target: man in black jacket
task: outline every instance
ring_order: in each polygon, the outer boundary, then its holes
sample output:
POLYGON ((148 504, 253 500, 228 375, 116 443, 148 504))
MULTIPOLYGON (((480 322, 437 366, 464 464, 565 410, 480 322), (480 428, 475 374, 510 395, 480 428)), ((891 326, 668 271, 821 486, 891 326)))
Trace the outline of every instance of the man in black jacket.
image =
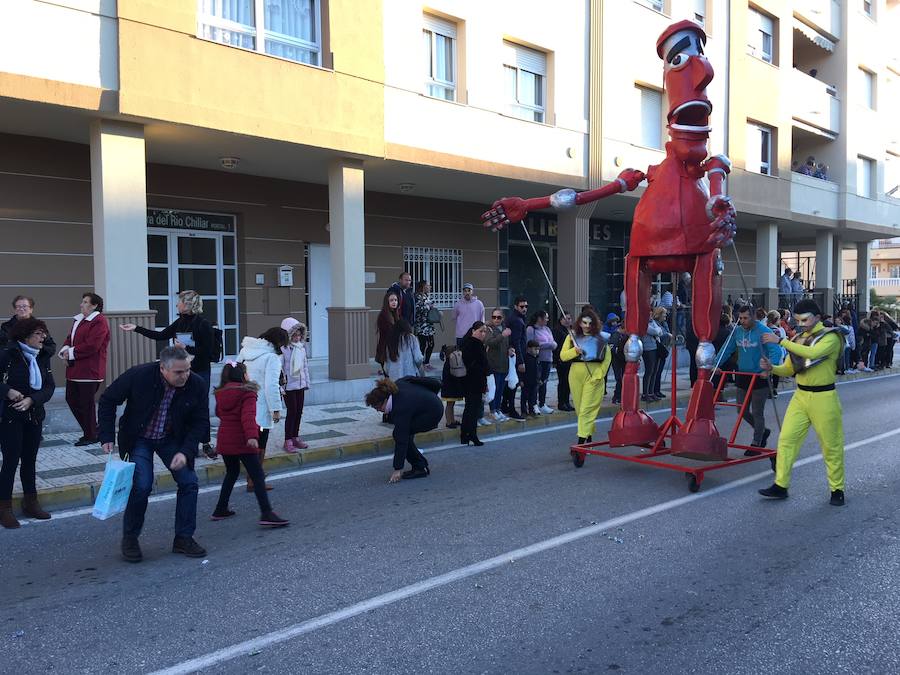
MULTIPOLYGON (((515 298, 513 309, 507 320, 507 326, 510 330, 509 343, 510 347, 515 349, 516 368, 520 380, 524 380, 525 369, 526 321, 528 302, 526 296, 520 295, 515 298)), ((507 399, 501 404, 501 411, 515 419, 525 419, 515 411, 514 392, 511 401, 507 399)), ((521 408, 526 409, 526 397, 524 385, 521 389, 522 393, 521 408)))
POLYGON ((125 372, 106 389, 99 402, 99 437, 105 452, 112 452, 116 438, 115 424, 117 406, 125 403, 125 409, 119 422, 118 435, 119 454, 125 459, 126 454, 135 465, 133 484, 123 522, 122 556, 128 562, 141 562, 142 556, 138 541, 154 480, 153 455, 157 454, 172 474, 178 486, 176 506, 176 529, 172 552, 201 558, 207 553, 193 538, 196 525, 198 482, 193 466, 198 444, 209 431, 208 389, 205 380, 191 371, 188 353, 180 347, 167 347, 161 351, 159 362, 136 366, 125 372))
POLYGON ((570 391, 568 377, 571 365, 571 362, 562 361, 560 357, 560 352, 565 339, 570 334, 571 320, 570 314, 566 313, 560 316, 557 325, 552 329, 553 338, 557 345, 556 349, 553 352, 553 362, 557 372, 558 381, 557 398, 557 409, 565 411, 575 411, 570 402, 570 391))
POLYGON ((392 291, 399 294, 401 301, 399 309, 400 316, 408 322, 412 327, 415 323, 415 296, 412 285, 412 277, 407 271, 400 274, 398 282, 394 282, 388 289, 388 293, 392 291))
POLYGON ((444 407, 438 395, 441 384, 438 379, 423 377, 405 377, 394 382, 386 378, 379 381, 376 386, 366 397, 366 404, 387 416, 387 420, 394 425, 393 435, 395 446, 393 469, 389 482, 393 483, 403 479, 423 478, 430 474, 428 462, 416 446, 414 438, 415 434, 429 431, 437 427, 443 415, 444 407), (404 472, 403 468, 405 461, 409 461, 413 469, 404 472))

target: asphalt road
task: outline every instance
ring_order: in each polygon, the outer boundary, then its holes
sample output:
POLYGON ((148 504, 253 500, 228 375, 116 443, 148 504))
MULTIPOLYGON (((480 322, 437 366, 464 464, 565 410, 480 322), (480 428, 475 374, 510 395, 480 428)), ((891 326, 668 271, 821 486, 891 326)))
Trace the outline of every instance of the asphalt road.
MULTIPOLYGON (((814 435, 803 450, 787 502, 763 502, 755 492, 772 481, 767 460, 708 474, 699 493, 690 494, 683 475, 592 456, 577 470, 567 455, 575 428, 517 435, 474 448, 451 447, 431 454, 432 477, 388 486, 389 462, 382 459, 275 480, 272 503, 293 525, 283 530, 259 531, 254 498, 240 488, 231 500, 239 515, 230 521, 209 522, 216 493, 201 494, 197 539, 210 550, 207 562, 170 554, 174 502, 166 499, 151 504, 142 543, 146 561, 135 566, 119 561, 120 518, 101 523, 78 511, 0 535, 0 673, 169 672, 386 673, 725 673, 900 672, 900 585, 900 377, 890 377, 841 385, 847 446, 847 507, 832 507, 814 435)), ((782 415, 790 395, 777 398, 782 415)))

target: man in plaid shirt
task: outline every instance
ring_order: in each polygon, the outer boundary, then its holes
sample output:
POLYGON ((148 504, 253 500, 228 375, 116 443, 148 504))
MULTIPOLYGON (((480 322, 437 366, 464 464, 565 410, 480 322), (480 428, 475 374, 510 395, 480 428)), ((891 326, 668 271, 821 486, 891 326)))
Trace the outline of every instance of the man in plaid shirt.
POLYGON ((190 371, 190 355, 181 347, 167 347, 160 354, 161 361, 137 366, 123 373, 102 395, 99 404, 100 440, 106 453, 112 452, 116 438, 115 424, 117 406, 126 404, 118 429, 118 444, 120 455, 135 463, 133 484, 123 522, 122 556, 128 562, 141 562, 142 554, 138 541, 154 480, 153 455, 157 454, 170 471, 178 486, 176 505, 176 528, 172 551, 191 557, 205 557, 206 551, 193 539, 196 523, 198 481, 193 465, 198 445, 208 433, 209 425, 208 391, 204 379, 190 371))

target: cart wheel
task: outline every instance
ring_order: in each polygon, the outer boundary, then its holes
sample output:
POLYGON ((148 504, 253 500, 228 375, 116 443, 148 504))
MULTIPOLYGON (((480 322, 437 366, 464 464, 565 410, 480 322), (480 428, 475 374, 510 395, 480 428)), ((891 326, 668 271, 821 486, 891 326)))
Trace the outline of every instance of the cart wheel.
POLYGON ((688 487, 690 492, 695 493, 699 491, 700 485, 695 474, 691 473, 686 473, 685 475, 688 481, 688 487))
POLYGON ((571 451, 573 463, 576 468, 581 468, 584 464, 586 456, 586 453, 574 451, 571 451))
POLYGON ((768 458, 770 459, 771 470, 774 472, 776 471, 776 459, 777 458, 773 457, 768 458))

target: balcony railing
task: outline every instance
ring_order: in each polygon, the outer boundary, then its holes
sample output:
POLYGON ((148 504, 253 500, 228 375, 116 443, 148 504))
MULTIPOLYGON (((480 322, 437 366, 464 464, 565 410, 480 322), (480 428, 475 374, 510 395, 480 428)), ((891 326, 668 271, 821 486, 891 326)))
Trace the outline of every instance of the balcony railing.
POLYGON ((794 119, 825 131, 829 135, 835 136, 839 133, 840 125, 840 101, 837 97, 837 93, 834 87, 794 68, 792 75, 792 115, 794 119))
POLYGON ((900 287, 900 278, 870 278, 869 283, 870 287, 900 287))

